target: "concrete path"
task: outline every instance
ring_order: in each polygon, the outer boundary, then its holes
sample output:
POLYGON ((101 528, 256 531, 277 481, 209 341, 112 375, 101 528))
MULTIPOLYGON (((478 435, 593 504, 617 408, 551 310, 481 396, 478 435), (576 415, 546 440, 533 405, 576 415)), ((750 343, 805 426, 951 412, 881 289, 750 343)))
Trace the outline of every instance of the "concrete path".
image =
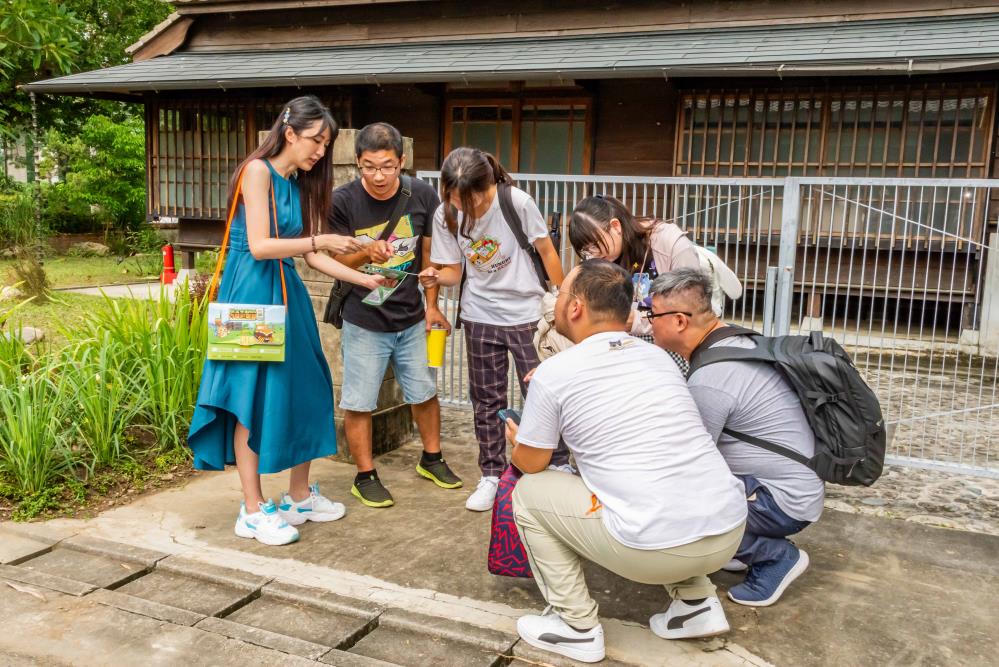
MULTIPOLYGON (((110 285, 91 287, 72 288, 61 291, 87 295, 98 296, 105 295, 112 298, 132 298, 152 300, 161 298, 161 284, 157 281, 119 285, 110 285)), ((178 283, 174 283, 163 287, 162 292, 172 301, 178 283)))
MULTIPOLYGON (((306 524, 299 543, 275 549, 235 537, 231 530, 240 490, 234 471, 197 475, 186 486, 151 495, 88 521, 65 520, 0 528, 0 562, 21 563, 0 571, 0 613, 18 620, 23 632, 0 635, 0 649, 30 660, 106 664, 111 655, 142 655, 163 664, 299 664, 291 658, 360 665, 359 656, 401 665, 508 664, 510 654, 536 663, 567 664, 547 654, 528 651, 514 637, 516 616, 544 606, 533 582, 493 577, 484 569, 489 516, 463 510, 468 490, 444 491, 414 474, 418 445, 410 444, 377 460, 381 476, 396 497, 397 507, 383 510, 366 509, 348 495, 353 467, 334 461, 318 462, 313 475, 327 494, 348 503, 347 517, 331 524, 306 524), (123 552, 91 541, 97 538, 151 551, 123 552), (23 574, 26 567, 61 579, 37 580, 23 574), (27 557, 38 550, 51 550, 44 561, 27 557), (25 531, 46 531, 43 536, 25 537, 25 531), (47 541, 76 535, 51 547, 47 541)), ((805 531, 797 541, 811 555, 812 567, 773 608, 753 609, 724 602, 733 631, 725 640, 666 642, 648 632, 647 617, 665 607, 665 594, 657 587, 633 584, 594 566, 587 569, 588 585, 601 606, 610 665, 911 665, 994 665, 995 620, 999 615, 999 537, 922 526, 907 522, 827 511, 821 522, 805 531)), ((447 458, 471 488, 477 478, 473 443, 445 442, 447 458)), ((286 480, 276 476, 265 479, 265 491, 276 497, 286 480)), ((739 580, 735 575, 717 574, 720 592, 739 580)))

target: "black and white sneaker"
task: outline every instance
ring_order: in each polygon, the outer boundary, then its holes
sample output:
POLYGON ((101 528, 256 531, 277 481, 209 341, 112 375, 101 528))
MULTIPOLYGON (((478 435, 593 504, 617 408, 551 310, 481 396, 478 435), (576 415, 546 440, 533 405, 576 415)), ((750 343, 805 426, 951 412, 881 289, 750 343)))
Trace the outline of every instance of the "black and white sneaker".
POLYGON ((529 644, 538 648, 556 653, 580 662, 593 663, 601 661, 605 656, 604 634, 600 624, 584 632, 577 631, 564 622, 560 617, 549 608, 541 615, 526 615, 518 618, 517 627, 519 636, 529 644))
POLYGON ((719 599, 715 597, 708 597, 698 604, 689 604, 682 600, 673 600, 666 612, 654 615, 650 619, 650 627, 653 633, 664 639, 685 639, 714 636, 728 632, 730 628, 719 599))

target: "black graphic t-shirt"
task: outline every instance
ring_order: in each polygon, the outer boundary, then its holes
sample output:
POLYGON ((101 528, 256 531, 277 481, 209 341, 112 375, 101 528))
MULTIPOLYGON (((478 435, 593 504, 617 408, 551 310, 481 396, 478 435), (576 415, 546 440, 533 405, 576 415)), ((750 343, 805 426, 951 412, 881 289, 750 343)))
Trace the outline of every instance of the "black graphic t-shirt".
MULTIPOLYGON (((409 274, 389 298, 381 306, 372 306, 361 302, 369 294, 367 289, 355 286, 346 299, 343 311, 344 320, 365 329, 382 332, 397 332, 409 328, 424 318, 425 314, 418 278, 409 274)), ((359 238, 377 239, 388 223, 402 190, 388 200, 378 200, 367 193, 359 179, 335 189, 328 224, 330 232, 359 238)), ((440 202, 436 191, 424 181, 413 178, 411 197, 404 214, 389 239, 395 254, 381 266, 419 274, 422 263, 422 238, 432 234, 432 217, 440 202)))

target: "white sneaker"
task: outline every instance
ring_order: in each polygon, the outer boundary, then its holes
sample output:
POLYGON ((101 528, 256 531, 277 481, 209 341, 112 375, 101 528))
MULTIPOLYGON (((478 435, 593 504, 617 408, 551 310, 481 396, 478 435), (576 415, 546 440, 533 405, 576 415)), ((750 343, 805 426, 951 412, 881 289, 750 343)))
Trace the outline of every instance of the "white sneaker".
POLYGON ((334 521, 341 518, 345 515, 345 506, 341 503, 332 501, 320 494, 318 482, 310 485, 310 497, 296 503, 287 492, 282 492, 281 503, 278 507, 278 512, 287 523, 293 526, 301 525, 307 521, 324 522, 334 521))
POLYGON ((654 615, 650 619, 650 627, 653 633, 664 639, 684 639, 713 636, 729 632, 729 625, 719 599, 715 597, 709 597, 699 604, 691 605, 681 600, 673 600, 666 612, 654 615))
POLYGON ((723 571, 734 573, 738 573, 747 571, 749 567, 748 565, 737 559, 733 558, 720 569, 723 571))
POLYGON ((555 613, 547 610, 543 615, 526 615, 519 618, 517 622, 518 635, 527 643, 538 648, 556 653, 577 661, 592 663, 601 661, 605 656, 604 632, 600 624, 584 632, 573 629, 555 613))
POLYGON ((466 502, 466 509, 473 511, 482 512, 491 510, 493 506, 497 490, 499 479, 496 475, 481 477, 474 492, 470 496, 466 502))
POLYGON ((297 529, 287 523, 280 515, 273 501, 269 500, 265 503, 259 503, 259 511, 254 513, 246 513, 245 503, 241 505, 234 532, 239 537, 256 539, 264 544, 272 546, 284 545, 295 542, 299 539, 299 533, 297 529))

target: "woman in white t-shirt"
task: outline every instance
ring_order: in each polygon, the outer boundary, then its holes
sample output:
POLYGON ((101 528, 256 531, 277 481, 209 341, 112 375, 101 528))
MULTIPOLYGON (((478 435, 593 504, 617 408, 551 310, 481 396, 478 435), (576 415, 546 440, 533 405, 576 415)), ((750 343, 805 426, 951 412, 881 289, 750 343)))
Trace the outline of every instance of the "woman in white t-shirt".
MULTIPOLYGON (((460 147, 448 154, 441 168, 442 203, 433 219, 431 261, 440 268, 426 268, 419 276, 424 287, 461 285, 459 317, 468 354, 470 389, 482 478, 465 505, 471 511, 491 510, 499 478, 506 465, 505 426, 496 413, 507 406, 508 353, 513 355, 522 391, 527 393, 523 377, 540 363, 533 342, 545 285, 530 251, 537 252, 549 280, 557 287, 563 280, 563 271, 544 219, 532 197, 514 186, 511 178, 493 156, 476 148, 460 147), (518 229, 530 247, 522 248, 514 229, 518 229), (503 206, 504 190, 510 195, 507 205, 503 206)), ((553 465, 568 464, 568 451, 563 446, 553 457, 553 465)))
MULTIPOLYGON (((640 303, 648 294, 648 287, 657 275, 682 268, 689 268, 703 271, 712 276, 713 295, 712 305, 716 315, 722 316, 725 295, 733 299, 741 297, 742 288, 737 276, 713 253, 694 244, 678 225, 661 220, 635 217, 622 202, 610 196, 597 195, 581 200, 573 210, 569 225, 569 239, 576 253, 583 258, 602 258, 617 263, 632 274, 635 287, 635 304, 640 303)), ((651 334, 651 326, 644 317, 632 317, 631 335, 649 338, 651 334)))

